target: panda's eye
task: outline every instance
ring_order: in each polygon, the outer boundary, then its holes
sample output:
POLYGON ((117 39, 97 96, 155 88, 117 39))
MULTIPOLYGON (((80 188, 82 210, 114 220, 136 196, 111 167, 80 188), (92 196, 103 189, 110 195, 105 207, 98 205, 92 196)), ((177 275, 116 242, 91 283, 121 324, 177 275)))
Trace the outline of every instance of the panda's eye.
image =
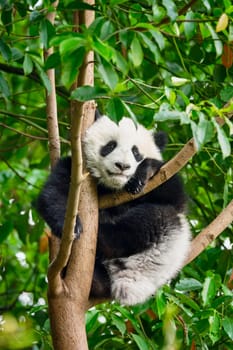
POLYGON ((138 147, 134 145, 131 150, 132 150, 132 152, 137 162, 141 161, 143 158, 143 157, 140 153, 138 147))
POLYGON ((100 149, 100 155, 104 157, 111 153, 116 147, 117 146, 117 142, 113 140, 111 141, 110 141, 100 149))

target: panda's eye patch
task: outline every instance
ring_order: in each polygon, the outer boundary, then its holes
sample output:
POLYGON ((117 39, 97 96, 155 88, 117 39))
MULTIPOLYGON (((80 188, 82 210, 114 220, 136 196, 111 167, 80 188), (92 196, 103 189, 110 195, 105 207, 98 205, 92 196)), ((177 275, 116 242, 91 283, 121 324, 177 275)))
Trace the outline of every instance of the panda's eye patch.
POLYGON ((134 145, 131 150, 132 150, 132 152, 137 162, 141 161, 143 158, 143 157, 140 153, 138 147, 134 145))
POLYGON ((117 146, 117 142, 113 140, 111 141, 110 141, 100 149, 100 155, 104 157, 111 153, 116 147, 117 146))

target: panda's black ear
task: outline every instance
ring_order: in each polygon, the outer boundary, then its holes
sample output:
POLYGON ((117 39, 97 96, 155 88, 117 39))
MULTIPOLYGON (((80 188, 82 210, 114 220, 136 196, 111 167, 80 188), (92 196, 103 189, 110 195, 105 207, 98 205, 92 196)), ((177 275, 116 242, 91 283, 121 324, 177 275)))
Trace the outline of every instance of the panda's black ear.
POLYGON ((167 136, 165 132, 161 131, 154 133, 154 140, 156 144, 159 148, 162 152, 163 151, 166 145, 168 140, 167 141, 167 136))
POLYGON ((96 108, 95 113, 95 121, 101 118, 102 116, 99 110, 99 109, 96 108))

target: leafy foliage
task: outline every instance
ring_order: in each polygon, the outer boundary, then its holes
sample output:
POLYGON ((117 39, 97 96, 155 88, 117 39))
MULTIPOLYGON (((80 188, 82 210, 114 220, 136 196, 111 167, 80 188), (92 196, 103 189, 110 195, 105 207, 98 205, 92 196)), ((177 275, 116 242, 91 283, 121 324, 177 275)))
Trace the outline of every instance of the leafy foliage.
MULTIPOLYGON (((91 8, 84 3, 70 0, 60 1, 54 27, 45 17, 51 9, 51 2, 20 1, 1 1, 0 74, 0 177, 1 187, 0 202, 1 286, 0 347, 6 349, 51 349, 46 301, 47 239, 47 229, 39 218, 33 205, 40 187, 47 174, 49 159, 47 148, 48 136, 46 121, 45 89, 49 92, 51 88, 45 69, 56 68, 56 74, 59 123, 63 155, 69 150, 69 103, 71 98, 83 101, 95 98, 101 111, 117 121, 125 114, 149 127, 155 126, 168 132, 169 145, 165 158, 170 159, 192 135, 199 151, 182 172, 190 199, 189 216, 194 236, 219 214, 233 197, 231 139, 233 124, 227 116, 232 113, 233 78, 233 7, 230 1, 205 0, 176 2, 171 0, 153 1, 98 0, 92 9, 96 14, 96 19, 88 29, 81 25, 79 32, 73 31, 73 11, 91 8), (70 97, 70 88, 77 76, 85 55, 90 49, 95 51, 95 86, 78 87, 70 97), (43 50, 53 46, 55 52, 44 62, 43 50), (222 127, 215 120, 216 115, 226 122, 222 127)), ((192 263, 186 266, 171 286, 166 286, 153 298, 143 305, 132 308, 125 308, 114 303, 103 304, 87 312, 87 327, 90 349, 232 349, 233 331, 232 268, 232 225, 204 252, 192 263)))

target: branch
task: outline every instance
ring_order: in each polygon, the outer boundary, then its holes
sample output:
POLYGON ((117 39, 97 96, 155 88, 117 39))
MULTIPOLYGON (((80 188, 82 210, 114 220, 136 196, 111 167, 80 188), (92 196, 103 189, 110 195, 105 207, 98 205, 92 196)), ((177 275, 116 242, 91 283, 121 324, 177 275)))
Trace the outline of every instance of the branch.
MULTIPOLYGON (((83 226, 83 233, 78 241, 74 242, 67 272, 66 281, 73 293, 77 298, 78 304, 81 305, 87 309, 88 305, 88 299, 90 291, 94 267, 98 221, 98 202, 96 186, 93 178, 88 176, 82 184, 80 195, 80 199, 78 208, 78 212, 83 226), (82 264, 78 264, 77 261, 82 261, 82 264)), ((85 134, 86 130, 93 123, 94 119, 95 105, 94 101, 90 101, 85 103, 81 103, 77 101, 72 101, 71 107, 71 111, 74 121, 80 118, 83 120, 81 133, 81 137, 85 134)), ((93 86, 94 82, 94 53, 92 51, 87 54, 80 70, 78 80, 77 82, 78 86, 88 85, 93 86)), ((79 18, 77 18, 77 14, 74 14, 74 21, 75 25, 74 30, 78 30, 79 25, 85 24, 86 28, 90 26, 94 19, 94 11, 79 11, 79 18)), ((75 160, 73 157, 77 157, 80 150, 79 150, 74 155, 72 154, 72 167, 75 160)), ((87 4, 94 5, 94 0, 88 0, 87 4)), ((74 130, 74 137, 77 137, 77 131, 74 130)), ((85 166, 82 173, 87 174, 85 166)), ((72 89, 75 89, 77 85, 75 84, 72 89)))
MULTIPOLYGON (((56 96, 55 73, 55 69, 50 69, 47 71, 47 75, 50 81, 51 87, 51 91, 50 95, 46 90, 46 102, 47 120, 49 141, 49 145, 50 159, 51 165, 53 168, 60 155, 59 129, 58 126, 57 105, 56 96)), ((57 272, 57 274, 53 274, 53 270, 50 265, 48 272, 49 290, 62 291, 62 286, 60 277, 57 272)), ((54 257, 56 257, 59 250, 59 241, 56 237, 52 236, 50 239, 50 245, 49 249, 50 253, 50 261, 54 261, 54 257)), ((55 11, 58 5, 58 1, 54 1, 51 5, 54 9, 54 11, 47 14, 47 18, 53 25, 55 18, 56 13, 55 11)), ((44 49, 44 59, 46 60, 53 52, 53 48, 44 49)))
MULTIPOLYGON (((16 75, 23 76, 25 77, 24 69, 13 66, 7 65, 9 64, 0 63, 0 71, 16 75)), ((35 69, 34 71, 26 76, 27 77, 32 80, 42 85, 42 83, 40 77, 36 72, 35 69)), ((68 99, 69 95, 67 91, 64 87, 58 87, 57 90, 58 95, 66 99, 68 99)))
MULTIPOLYGON (((51 84, 51 91, 50 95, 46 90, 46 99, 47 103, 46 106, 47 118, 47 122, 49 137, 49 147, 50 157, 52 168, 60 157, 60 148, 59 133, 57 113, 56 89, 55 82, 55 69, 47 69, 47 75, 51 84)), ((59 1, 57 0, 50 5, 54 8, 54 11, 47 13, 47 20, 54 24, 56 12, 55 12, 58 5, 59 1)), ((53 47, 44 50, 44 58, 45 60, 54 53, 53 47)))
POLYGON ((193 239, 191 246, 190 252, 188 257, 184 264, 185 265, 189 263, 197 257, 212 241, 230 225, 233 220, 233 199, 228 205, 214 220, 193 239))
POLYGON ((25 137, 32 138, 30 139, 37 140, 41 140, 48 141, 48 138, 40 136, 37 136, 23 132, 19 130, 13 128, 1 122, 0 121, 0 126, 2 126, 2 127, 10 130, 14 132, 24 136, 25 137))

